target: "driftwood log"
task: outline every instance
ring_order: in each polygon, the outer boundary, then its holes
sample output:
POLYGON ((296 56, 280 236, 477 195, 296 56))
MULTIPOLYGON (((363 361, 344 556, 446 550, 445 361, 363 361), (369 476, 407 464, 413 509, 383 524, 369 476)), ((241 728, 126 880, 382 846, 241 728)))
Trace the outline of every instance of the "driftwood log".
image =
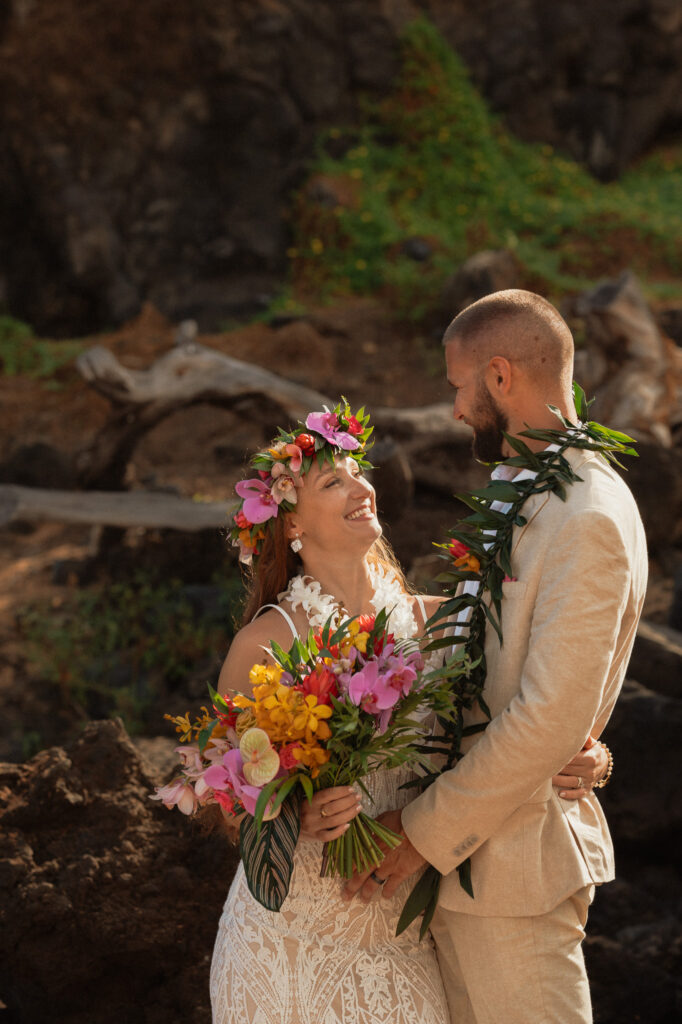
POLYGON ((237 505, 233 502, 200 502, 174 495, 157 492, 134 491, 128 492, 84 492, 51 490, 10 485, 0 485, 0 527, 17 520, 33 522, 49 521, 117 527, 168 528, 192 532, 212 528, 219 528, 227 523, 228 515, 237 505))
MULTIPOLYGON (((251 364, 194 342, 195 327, 187 321, 179 329, 175 348, 162 356, 145 371, 125 368, 108 349, 97 345, 79 356, 76 365, 83 378, 117 407, 116 411, 88 448, 79 453, 77 462, 81 486, 87 489, 120 489, 134 448, 145 434, 167 416, 191 405, 210 404, 239 409, 248 414, 249 405, 262 422, 264 406, 273 423, 300 420, 311 410, 333 405, 328 396, 251 364)), ((450 405, 444 403, 422 408, 396 409, 385 407, 372 410, 372 419, 383 435, 404 440, 411 455, 426 445, 450 439, 455 443, 469 443, 470 429, 452 419, 450 405)))

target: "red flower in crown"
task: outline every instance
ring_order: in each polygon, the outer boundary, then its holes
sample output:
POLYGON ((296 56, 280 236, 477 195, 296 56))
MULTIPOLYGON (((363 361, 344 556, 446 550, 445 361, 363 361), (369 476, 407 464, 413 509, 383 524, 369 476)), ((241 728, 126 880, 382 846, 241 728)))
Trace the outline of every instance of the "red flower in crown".
POLYGON ((301 433, 294 438, 294 444, 298 446, 302 450, 305 455, 310 456, 314 454, 315 448, 315 439, 309 433, 301 433))
POLYGON ((352 435, 357 436, 362 434, 364 429, 354 415, 347 417, 348 428, 348 432, 352 435))

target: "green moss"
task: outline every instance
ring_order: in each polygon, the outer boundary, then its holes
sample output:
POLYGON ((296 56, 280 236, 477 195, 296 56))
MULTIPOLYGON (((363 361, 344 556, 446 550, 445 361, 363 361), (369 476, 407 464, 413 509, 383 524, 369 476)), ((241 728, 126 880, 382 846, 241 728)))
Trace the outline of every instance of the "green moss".
POLYGON ((682 146, 648 158, 616 184, 600 184, 581 167, 546 145, 526 145, 510 135, 492 114, 470 81, 462 63, 430 22, 420 19, 412 24, 403 38, 402 72, 393 92, 380 103, 367 104, 362 125, 351 129, 333 129, 322 138, 312 172, 339 204, 315 201, 305 186, 295 199, 292 212, 293 242, 289 252, 294 295, 304 299, 384 292, 402 313, 418 319, 438 297, 444 278, 472 253, 484 248, 509 247, 517 256, 525 283, 555 295, 589 286, 598 278, 630 266, 642 276, 652 293, 681 297, 682 287, 673 279, 682 269, 679 239, 682 234, 682 146), (419 263, 404 252, 404 243, 413 237, 426 241, 432 255, 419 263))
POLYGON ((53 341, 35 337, 32 329, 28 324, 6 315, 0 315, 0 367, 5 376, 17 376, 21 375, 40 379, 49 378, 60 368, 77 356, 83 349, 85 343, 78 341, 53 341))

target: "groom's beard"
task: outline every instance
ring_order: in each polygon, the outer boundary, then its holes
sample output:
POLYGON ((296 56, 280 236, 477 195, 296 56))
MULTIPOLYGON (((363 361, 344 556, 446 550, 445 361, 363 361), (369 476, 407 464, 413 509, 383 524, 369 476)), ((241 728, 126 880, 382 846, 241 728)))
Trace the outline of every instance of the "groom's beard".
POLYGON ((505 457, 502 448, 504 438, 503 433, 508 429, 508 418, 497 405, 483 381, 479 381, 476 397, 477 415, 478 422, 472 425, 474 429, 473 450, 474 457, 485 463, 501 462, 505 457))

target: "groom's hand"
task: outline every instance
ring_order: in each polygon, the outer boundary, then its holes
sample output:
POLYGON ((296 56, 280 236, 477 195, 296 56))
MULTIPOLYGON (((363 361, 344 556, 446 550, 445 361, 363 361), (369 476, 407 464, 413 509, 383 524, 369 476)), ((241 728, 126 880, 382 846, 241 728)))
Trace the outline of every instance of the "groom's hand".
POLYGON ((343 897, 348 901, 358 894, 367 902, 379 893, 387 898, 392 897, 402 882, 411 875, 423 868, 428 863, 412 845, 402 830, 401 821, 401 810, 384 813, 377 818, 383 825, 402 835, 402 841, 396 849, 388 850, 382 842, 381 847, 386 850, 385 858, 378 867, 373 870, 354 875, 347 883, 343 891, 343 897), (380 879, 386 879, 383 883, 377 882, 373 875, 380 879))

